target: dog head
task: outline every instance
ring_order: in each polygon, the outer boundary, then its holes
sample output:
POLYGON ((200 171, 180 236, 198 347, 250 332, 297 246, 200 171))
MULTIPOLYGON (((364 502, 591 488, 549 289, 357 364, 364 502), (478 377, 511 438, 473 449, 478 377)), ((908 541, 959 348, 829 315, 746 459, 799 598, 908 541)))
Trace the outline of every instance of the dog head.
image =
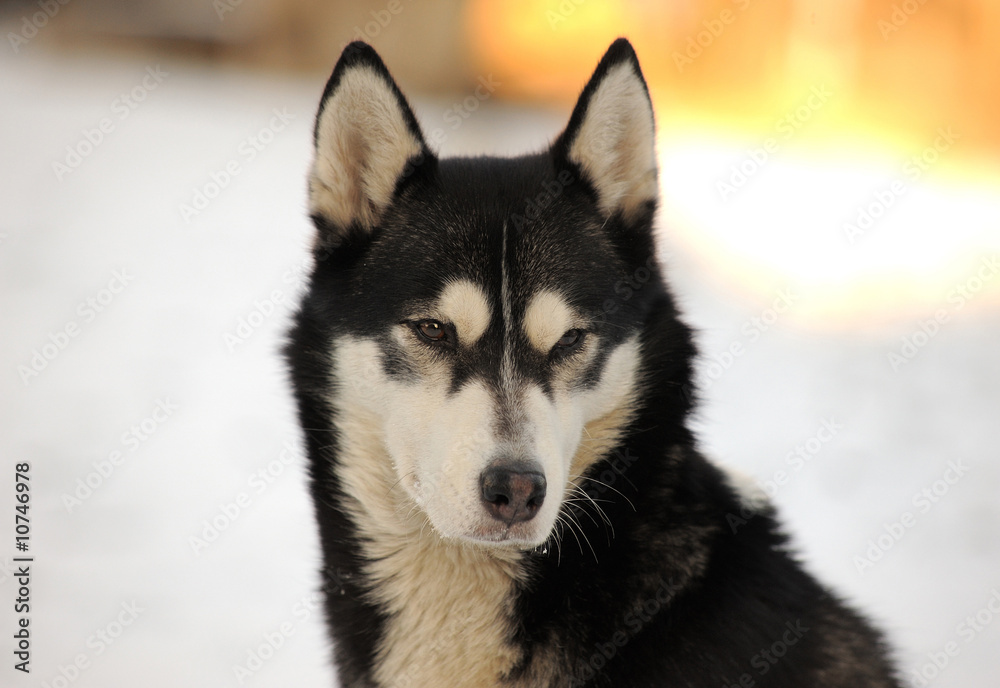
POLYGON ((300 317, 319 323, 332 358, 330 401, 338 420, 342 452, 361 440, 381 449, 364 460, 388 462, 392 484, 378 488, 400 490, 441 536, 497 546, 532 547, 547 541, 566 503, 586 497, 579 488, 588 468, 612 449, 630 419, 641 383, 642 331, 651 300, 662 291, 651 228, 658 192, 652 107, 637 59, 627 40, 613 43, 583 91, 566 128, 546 152, 515 158, 438 158, 432 153, 409 105, 376 53, 362 42, 348 45, 325 88, 315 126, 315 155, 309 178, 309 209, 317 230, 315 272, 300 317))

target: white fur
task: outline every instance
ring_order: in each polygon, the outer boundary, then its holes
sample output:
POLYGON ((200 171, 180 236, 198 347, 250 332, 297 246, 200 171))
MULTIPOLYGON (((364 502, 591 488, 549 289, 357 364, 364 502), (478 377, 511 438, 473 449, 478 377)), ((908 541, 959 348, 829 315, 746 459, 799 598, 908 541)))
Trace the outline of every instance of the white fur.
POLYGON ((569 148, 568 158, 580 166, 597 190, 600 210, 609 215, 619 209, 628 220, 648 201, 657 198, 657 184, 654 121, 650 102, 640 78, 634 71, 632 65, 626 62, 612 67, 601 81, 591 97, 582 123, 569 148))
POLYGON ((398 102, 388 83, 369 67, 360 65, 345 72, 336 88, 326 101, 319 119, 316 149, 309 180, 309 204, 311 213, 321 215, 342 229, 355 221, 364 227, 373 227, 391 200, 397 182, 409 159, 420 154, 422 150, 419 140, 410 133, 398 102))

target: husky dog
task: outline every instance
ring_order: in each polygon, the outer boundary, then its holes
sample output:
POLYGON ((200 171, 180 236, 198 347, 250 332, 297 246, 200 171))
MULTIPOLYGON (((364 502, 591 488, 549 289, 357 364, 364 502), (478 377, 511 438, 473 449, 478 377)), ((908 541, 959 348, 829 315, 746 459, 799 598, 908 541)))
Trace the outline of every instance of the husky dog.
POLYGON ((700 454, 686 420, 692 405, 692 334, 680 319, 657 260, 652 227, 658 194, 653 111, 632 45, 619 38, 602 58, 561 135, 544 152, 513 158, 436 158, 410 107, 376 52, 363 42, 348 45, 327 83, 316 119, 308 204, 316 229, 315 266, 286 349, 309 456, 311 483, 324 559, 326 611, 341 685, 348 688, 569 687, 899 687, 880 636, 800 567, 788 550, 770 505, 747 492, 700 454))

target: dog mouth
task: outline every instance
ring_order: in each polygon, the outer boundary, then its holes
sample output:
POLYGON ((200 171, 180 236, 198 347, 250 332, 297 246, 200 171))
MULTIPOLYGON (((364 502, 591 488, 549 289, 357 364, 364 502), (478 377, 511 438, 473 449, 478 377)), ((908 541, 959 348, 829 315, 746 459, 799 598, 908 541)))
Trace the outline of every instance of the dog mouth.
POLYGON ((561 543, 564 532, 557 522, 543 532, 536 528, 529 529, 515 527, 481 527, 468 534, 460 535, 457 539, 469 546, 491 552, 502 559, 505 553, 514 556, 525 554, 548 556, 550 551, 561 551, 561 543))
POLYGON ((526 552, 543 547, 548 538, 544 538, 540 541, 536 538, 517 535, 508 531, 496 531, 488 532, 481 531, 461 537, 460 539, 471 545, 485 549, 526 552))
POLYGON ((497 523, 475 528, 469 533, 460 538, 474 544, 491 548, 504 549, 531 550, 543 545, 548 538, 549 533, 538 534, 535 527, 524 527, 528 524, 514 524, 510 525, 497 523))

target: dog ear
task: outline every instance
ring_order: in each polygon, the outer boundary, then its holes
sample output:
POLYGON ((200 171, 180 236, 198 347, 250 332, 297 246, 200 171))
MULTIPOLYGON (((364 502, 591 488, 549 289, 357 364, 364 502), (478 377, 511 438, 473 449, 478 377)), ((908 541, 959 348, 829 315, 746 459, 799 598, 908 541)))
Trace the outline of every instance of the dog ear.
POLYGON ((626 39, 620 37, 610 46, 578 100, 566 129, 553 145, 553 154, 577 167, 596 192, 599 209, 607 216, 620 213, 626 221, 633 221, 643 212, 653 208, 658 197, 654 118, 649 94, 634 50, 626 39))
POLYGON ((336 246, 352 231, 373 229, 392 200, 399 182, 419 165, 433 159, 410 107, 382 61, 372 47, 358 40, 345 48, 324 90, 315 123, 314 136, 315 152, 309 178, 309 211, 321 234, 320 243, 336 246))

